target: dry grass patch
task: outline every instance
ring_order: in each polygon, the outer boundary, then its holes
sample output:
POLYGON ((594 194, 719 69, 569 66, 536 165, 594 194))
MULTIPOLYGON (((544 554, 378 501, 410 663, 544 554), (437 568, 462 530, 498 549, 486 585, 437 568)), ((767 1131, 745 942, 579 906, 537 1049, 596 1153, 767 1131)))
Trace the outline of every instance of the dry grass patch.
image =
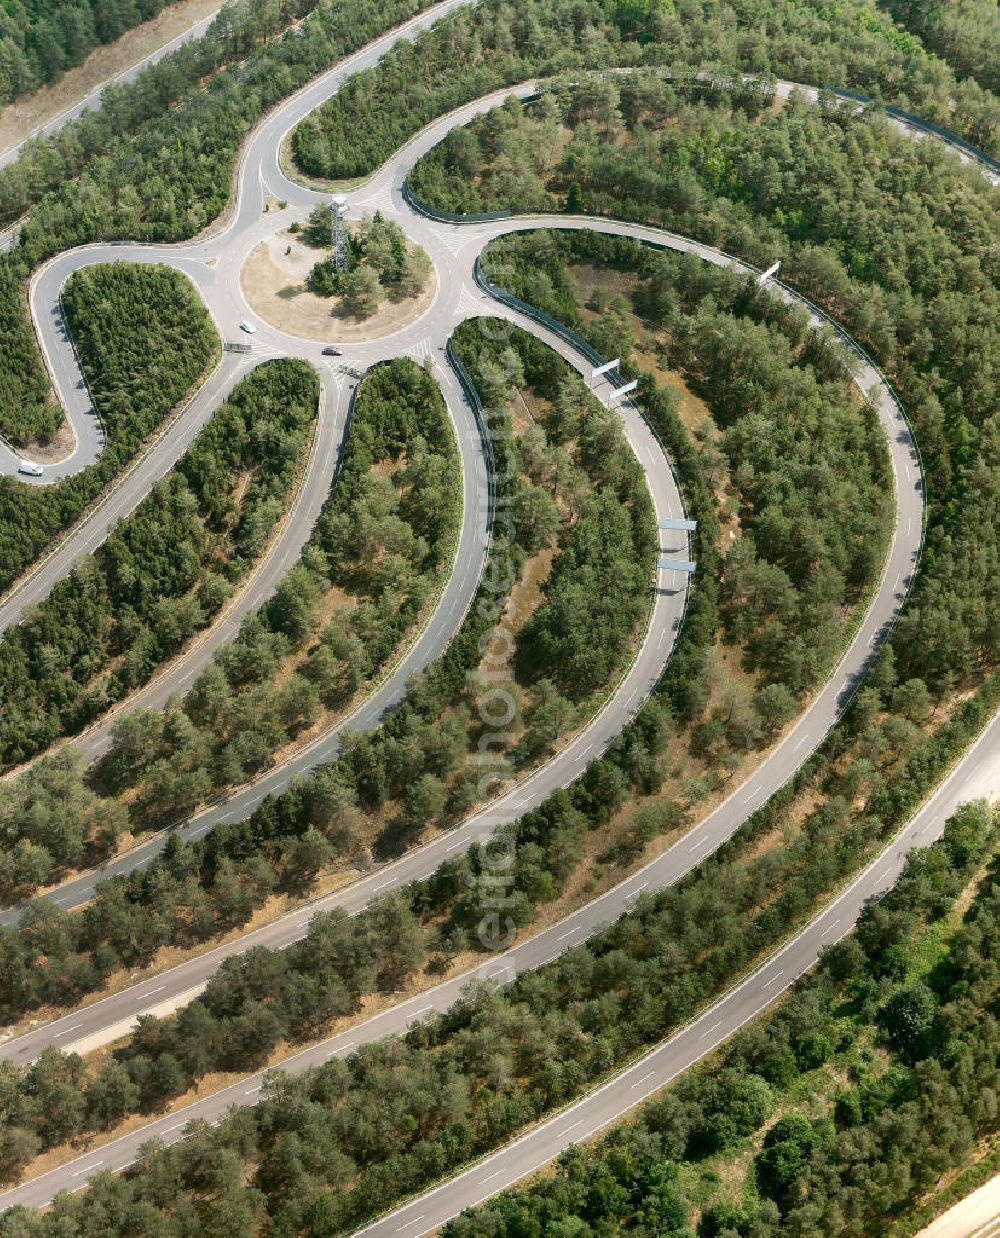
POLYGON ((277 329, 297 337, 318 342, 358 342, 383 338, 411 325, 425 313, 438 293, 438 275, 433 269, 424 291, 412 298, 384 297, 374 315, 365 319, 350 318, 340 310, 340 298, 323 298, 311 293, 305 283, 320 254, 304 243, 300 234, 284 228, 269 240, 258 245, 249 256, 241 274, 242 288, 248 302, 258 315, 277 329))

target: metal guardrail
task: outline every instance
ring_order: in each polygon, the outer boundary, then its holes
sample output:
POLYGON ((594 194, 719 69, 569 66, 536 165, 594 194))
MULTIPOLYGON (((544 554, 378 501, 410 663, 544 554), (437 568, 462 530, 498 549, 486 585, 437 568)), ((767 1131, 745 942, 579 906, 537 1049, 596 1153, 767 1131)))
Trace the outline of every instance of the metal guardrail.
MULTIPOLYGON (((607 359, 574 330, 550 315, 492 282, 485 273, 480 255, 475 262, 474 277, 478 286, 490 296, 511 308, 526 315, 557 334, 587 358, 597 369, 606 364, 607 359)), ((617 368, 609 372, 608 377, 616 386, 624 385, 624 377, 617 368)))
POLYGON ((937 124, 922 118, 894 105, 883 103, 864 93, 846 88, 830 87, 823 87, 837 97, 883 108, 886 114, 917 129, 928 133, 964 151, 996 172, 1000 173, 1000 162, 972 143, 937 124))
POLYGON ((446 343, 446 357, 456 375, 473 411, 478 428, 486 462, 488 479, 488 521, 491 529, 495 518, 496 504, 496 469, 492 438, 483 403, 475 384, 454 346, 453 337, 449 337, 446 343))
POLYGON ((408 178, 403 181, 402 192, 403 198, 414 211, 430 219, 440 222, 460 224, 493 222, 512 218, 513 214, 510 210, 473 214, 465 214, 442 211, 431 207, 416 196, 410 187, 408 178))
MULTIPOLYGON (((859 359, 872 368, 902 414, 915 449, 925 497, 922 520, 921 537, 917 560, 918 564, 923 553, 927 519, 927 475, 918 439, 902 400, 880 366, 856 340, 822 308, 798 290, 778 278, 773 282, 828 325, 842 343, 857 355, 859 359)), ((494 284, 484 272, 480 255, 475 262, 474 277, 482 290, 502 303, 532 318, 555 332, 599 366, 606 360, 577 333, 549 315, 494 284)), ((719 250, 736 267, 759 277, 763 271, 746 260, 719 250)), ((652 248, 659 248, 655 241, 643 238, 639 242, 652 248)), ((619 371, 613 371, 611 378, 620 383, 622 377, 619 371)), ((552 227, 558 228, 558 217, 553 217, 552 227)))
MULTIPOLYGON (((484 273, 480 256, 478 256, 474 268, 474 278, 482 290, 502 303, 524 314, 553 332, 588 359, 597 368, 607 364, 607 359, 574 330, 545 312, 494 284, 484 273)), ((628 407, 640 417, 656 441, 675 478, 683 518, 687 519, 689 515, 678 471, 671 461, 671 455, 655 426, 647 416, 640 403, 633 399, 626 399, 620 407, 628 407)), ((686 619, 691 593, 691 589, 685 588, 683 606, 677 629, 678 637, 686 619)), ((623 376, 617 368, 607 373, 610 381, 618 386, 623 385, 623 376)))

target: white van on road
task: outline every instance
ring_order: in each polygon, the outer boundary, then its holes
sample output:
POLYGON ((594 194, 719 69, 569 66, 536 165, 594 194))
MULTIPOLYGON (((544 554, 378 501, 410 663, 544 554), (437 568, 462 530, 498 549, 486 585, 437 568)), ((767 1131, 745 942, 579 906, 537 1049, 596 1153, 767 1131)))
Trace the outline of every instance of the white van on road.
POLYGON ((256 334, 256 328, 252 323, 247 320, 243 320, 240 324, 240 329, 247 334, 256 334))
POLYGON ((18 462, 18 472, 33 477, 41 477, 43 474, 43 466, 35 462, 23 459, 18 462))

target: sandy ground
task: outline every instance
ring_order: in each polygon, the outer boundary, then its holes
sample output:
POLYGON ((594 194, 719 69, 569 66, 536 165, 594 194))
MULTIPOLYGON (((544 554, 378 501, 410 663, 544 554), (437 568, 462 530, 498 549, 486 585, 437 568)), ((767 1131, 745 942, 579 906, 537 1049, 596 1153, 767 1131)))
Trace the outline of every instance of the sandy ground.
POLYGON ((80 101, 105 82, 131 67, 219 8, 221 0, 179 0, 150 21, 131 30, 115 43, 95 49, 83 64, 69 71, 57 82, 13 103, 0 112, 0 153, 4 153, 42 125, 80 101))
POLYGON ((1000 1175, 998 1175, 939 1217, 920 1233, 917 1238, 980 1238, 1000 1233, 1000 1175))
POLYGON ((419 297, 402 300, 385 299, 371 318, 360 320, 340 314, 338 300, 317 297, 307 290, 305 282, 310 270, 324 256, 323 251, 306 246, 299 236, 285 228, 253 250, 243 270, 241 280, 246 300, 263 319, 280 330, 304 339, 333 343, 362 341, 381 338, 409 325, 426 311, 436 295, 438 281, 436 271, 419 297))

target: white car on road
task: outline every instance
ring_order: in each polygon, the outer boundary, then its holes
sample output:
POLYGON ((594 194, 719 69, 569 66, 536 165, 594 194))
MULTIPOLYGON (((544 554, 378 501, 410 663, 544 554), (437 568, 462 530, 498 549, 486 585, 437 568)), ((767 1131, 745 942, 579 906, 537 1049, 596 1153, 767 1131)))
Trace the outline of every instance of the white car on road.
POLYGON ((18 462, 18 472, 33 477, 41 477, 43 474, 43 466, 35 462, 23 459, 18 462))
POLYGON ((240 329, 244 332, 251 335, 256 333, 256 328, 252 323, 247 320, 243 320, 240 324, 240 329))

